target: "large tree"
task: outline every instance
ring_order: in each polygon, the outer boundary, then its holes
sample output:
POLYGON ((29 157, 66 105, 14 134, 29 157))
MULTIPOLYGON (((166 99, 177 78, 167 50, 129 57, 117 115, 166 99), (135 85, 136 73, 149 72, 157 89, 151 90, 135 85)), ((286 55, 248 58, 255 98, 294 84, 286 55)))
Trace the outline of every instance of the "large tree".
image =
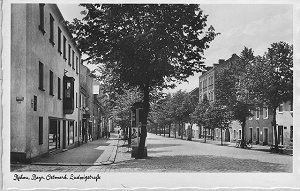
POLYGON ((141 137, 137 157, 135 158, 142 158, 147 134, 146 127, 149 110, 150 90, 158 89, 169 87, 171 82, 184 80, 195 72, 202 71, 203 58, 204 50, 208 48, 211 41, 215 38, 217 34, 212 26, 206 27, 207 16, 202 11, 198 5, 194 4, 81 4, 87 11, 83 11, 84 17, 81 21, 77 19, 72 22, 69 27, 74 34, 80 50, 89 57, 85 60, 89 63, 96 64, 101 63, 103 69, 109 72, 114 78, 112 84, 120 86, 138 87, 143 94, 143 103, 144 115, 142 119, 141 137))
POLYGON ((293 100, 293 46, 287 43, 283 42, 279 42, 277 43, 273 43, 264 56, 253 64, 251 68, 251 74, 249 80, 249 84, 251 91, 252 96, 257 98, 264 106, 271 108, 273 116, 272 123, 275 141, 275 148, 278 153, 278 141, 277 137, 276 116, 276 110, 282 102, 291 101, 293 100))
POLYGON ((249 92, 247 84, 248 80, 249 68, 254 61, 255 57, 252 49, 245 46, 240 55, 241 56, 234 55, 227 61, 226 65, 221 67, 217 70, 216 81, 216 89, 215 87, 216 100, 218 100, 220 104, 227 107, 232 113, 232 119, 236 120, 240 123, 242 128, 241 145, 243 148, 246 144, 245 135, 245 129, 247 117, 252 116, 251 110, 254 106, 253 99, 249 96, 249 92))
POLYGON ((196 106, 195 110, 191 115, 192 122, 196 124, 200 127, 203 127, 204 129, 204 142, 206 142, 207 129, 211 128, 212 127, 210 123, 210 116, 212 108, 210 104, 206 95, 207 94, 205 94, 202 101, 196 106))
POLYGON ((216 102, 213 102, 211 111, 210 112, 210 120, 209 118, 210 125, 214 127, 214 129, 216 128, 220 129, 221 133, 221 145, 223 145, 223 135, 222 131, 228 129, 232 120, 233 116, 231 110, 230 112, 229 107, 225 106, 218 101, 214 101, 216 102))
POLYGON ((131 125, 130 117, 132 105, 135 103, 140 101, 141 99, 141 95, 137 88, 133 88, 135 89, 125 89, 121 91, 124 93, 120 94, 116 94, 115 97, 114 103, 115 107, 113 108, 114 114, 116 118, 116 123, 128 134, 129 133, 129 129, 131 125))

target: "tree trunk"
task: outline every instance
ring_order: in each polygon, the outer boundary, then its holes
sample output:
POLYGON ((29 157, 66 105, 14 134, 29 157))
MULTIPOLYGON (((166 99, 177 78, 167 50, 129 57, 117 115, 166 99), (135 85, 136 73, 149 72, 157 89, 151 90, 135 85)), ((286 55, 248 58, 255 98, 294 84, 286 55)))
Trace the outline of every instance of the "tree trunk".
POLYGON ((277 134, 276 119, 276 108, 278 107, 274 107, 273 110, 273 118, 272 122, 275 140, 274 139, 275 143, 275 152, 277 153, 279 152, 278 143, 277 134))
POLYGON ((165 136, 165 132, 166 126, 165 124, 163 128, 164 132, 164 136, 165 136))
POLYGON ((206 140, 207 130, 208 129, 204 128, 204 141, 206 144, 206 140))
POLYGON ((128 145, 131 145, 131 138, 132 132, 132 128, 130 126, 129 130, 128 143, 128 145))
POLYGON ((137 159, 144 158, 145 140, 146 142, 147 132, 147 127, 146 129, 147 124, 147 120, 150 107, 149 100, 149 94, 150 90, 149 89, 149 85, 147 84, 145 84, 143 88, 143 95, 144 93, 143 102, 143 113, 141 117, 141 124, 142 122, 141 132, 140 143, 139 141, 138 151, 135 158, 137 159))
POLYGON ((192 127, 192 123, 190 123, 190 127, 187 129, 189 130, 188 135, 188 140, 190 140, 191 142, 192 138, 192 134, 193 136, 192 130, 193 132, 192 127))
POLYGON ((243 120, 241 124, 242 128, 242 137, 241 144, 241 148, 244 148, 246 145, 245 136, 245 132, 246 118, 244 119, 243 120))
POLYGON ((175 132, 174 136, 176 139, 176 124, 175 122, 174 130, 175 132))
POLYGON ((223 139, 222 128, 220 128, 221 130, 221 144, 223 147, 223 139))
POLYGON ((171 135, 170 136, 171 133, 171 124, 169 124, 169 138, 171 135))
POLYGON ((184 125, 184 123, 181 123, 181 139, 183 139, 184 125))

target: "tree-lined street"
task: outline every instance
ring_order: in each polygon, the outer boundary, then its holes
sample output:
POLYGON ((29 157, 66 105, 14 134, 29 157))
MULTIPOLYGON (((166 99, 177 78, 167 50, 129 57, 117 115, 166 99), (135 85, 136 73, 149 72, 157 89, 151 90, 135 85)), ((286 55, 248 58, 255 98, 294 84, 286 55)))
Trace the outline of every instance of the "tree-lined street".
POLYGON ((115 134, 111 140, 90 142, 81 147, 75 148, 59 154, 54 155, 47 159, 41 159, 30 165, 13 165, 11 169, 15 172, 38 171, 47 172, 51 171, 60 172, 292 172, 292 156, 267 152, 268 147, 256 145, 251 150, 247 149, 236 148, 234 144, 230 144, 222 147, 218 141, 208 141, 205 143, 201 140, 188 141, 184 140, 160 136, 149 133, 147 139, 148 159, 135 159, 131 158, 131 154, 125 145, 123 140, 117 140, 115 134), (82 154, 82 149, 85 149, 85 155, 82 154), (105 161, 114 161, 114 163, 109 163, 105 161), (80 167, 79 163, 82 163, 80 167))

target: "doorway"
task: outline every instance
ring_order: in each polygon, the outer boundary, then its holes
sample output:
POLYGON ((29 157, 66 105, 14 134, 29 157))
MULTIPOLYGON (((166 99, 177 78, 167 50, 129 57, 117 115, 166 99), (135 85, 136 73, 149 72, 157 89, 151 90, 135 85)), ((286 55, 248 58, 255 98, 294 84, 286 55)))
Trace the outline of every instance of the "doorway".
POLYGON ((51 151, 55 150, 60 149, 60 121, 57 119, 49 119, 49 128, 48 139, 49 151, 51 151))
POLYGON ((230 142, 230 133, 228 127, 225 131, 225 142, 230 142))
POLYGON ((264 128, 264 132, 263 141, 263 145, 268 145, 268 128, 264 128))
POLYGON ((67 138, 66 133, 67 133, 66 129, 67 125, 66 126, 67 121, 65 119, 63 122, 63 128, 62 143, 63 149, 66 149, 66 140, 67 138))
POLYGON ((259 141, 260 135, 260 131, 258 126, 256 129, 256 136, 257 136, 256 140, 256 144, 259 144, 260 140, 259 141))
POLYGON ((278 126, 278 144, 284 145, 283 144, 283 126, 278 126))
POLYGON ((253 133, 253 129, 251 128, 249 128, 250 131, 249 140, 252 144, 253 133))

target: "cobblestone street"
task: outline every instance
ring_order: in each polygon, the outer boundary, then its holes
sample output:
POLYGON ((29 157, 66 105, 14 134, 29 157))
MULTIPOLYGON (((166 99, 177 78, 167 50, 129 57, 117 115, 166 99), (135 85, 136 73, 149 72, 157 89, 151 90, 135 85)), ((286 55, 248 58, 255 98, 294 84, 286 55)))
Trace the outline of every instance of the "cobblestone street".
MULTIPOLYGON (((95 157, 95 152, 93 158, 95 163, 70 163, 68 157, 72 157, 74 162, 76 157, 76 152, 84 153, 84 147, 89 154, 93 151, 88 151, 88 145, 72 149, 63 157, 63 153, 55 155, 50 158, 42 160, 43 163, 36 163, 29 165, 12 165, 12 171, 17 172, 106 172, 292 172, 292 156, 267 152, 263 151, 255 150, 256 145, 254 145, 252 150, 236 148, 230 145, 222 146, 218 144, 206 143, 169 138, 148 133, 148 139, 147 137, 148 159, 137 159, 131 158, 131 151, 126 147, 126 143, 122 140, 113 139, 108 141, 105 146, 97 145, 97 148, 107 149, 103 152, 99 152, 100 158, 95 157), (66 160, 51 166, 55 161, 59 162, 58 158, 66 160), (106 153, 107 160, 104 159, 102 153, 106 153), (108 161, 110 163, 102 163, 108 161)), ((103 141, 96 141, 91 143, 105 144, 103 141)))

